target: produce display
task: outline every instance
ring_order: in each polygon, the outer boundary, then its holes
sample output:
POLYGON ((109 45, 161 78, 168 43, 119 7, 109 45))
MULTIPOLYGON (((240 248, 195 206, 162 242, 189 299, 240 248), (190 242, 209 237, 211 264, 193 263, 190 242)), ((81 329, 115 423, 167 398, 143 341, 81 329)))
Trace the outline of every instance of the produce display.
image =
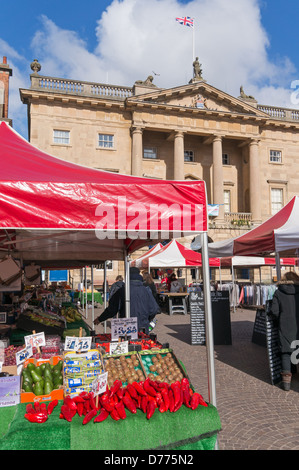
POLYGON ((155 380, 164 382, 171 383, 182 380, 184 376, 183 372, 178 362, 171 351, 165 352, 161 351, 156 354, 145 354, 147 355, 140 354, 143 366, 147 375, 151 380, 155 380))
POLYGON ((66 353, 64 357, 63 367, 64 383, 65 394, 72 396, 78 395, 81 391, 90 391, 92 387, 92 383, 97 375, 102 374, 104 370, 103 362, 101 354, 98 350, 91 350, 81 354, 71 353, 66 353))
POLYGON ((112 386, 96 398, 92 392, 82 392, 73 398, 66 396, 61 407, 60 418, 71 422, 75 415, 84 416, 82 423, 84 425, 93 420, 94 423, 99 423, 104 421, 109 417, 116 421, 127 419, 127 412, 135 415, 139 409, 146 415, 146 419, 150 419, 157 410, 162 413, 169 412, 177 412, 183 405, 194 411, 200 406, 208 407, 207 404, 199 393, 193 391, 187 378, 184 378, 171 384, 164 382, 153 381, 148 378, 143 382, 131 382, 125 388, 120 380, 115 380, 112 386))
POLYGON ((23 346, 18 346, 10 345, 4 349, 4 361, 3 366, 11 366, 16 365, 16 353, 23 349, 25 347, 23 346))
POLYGON ((29 362, 26 367, 22 371, 22 383, 21 387, 24 392, 30 392, 37 396, 48 395, 54 390, 60 388, 63 384, 63 377, 62 373, 63 361, 61 360, 54 366, 49 363, 51 362, 44 362, 37 366, 33 362, 29 362))
POLYGON ((81 315, 75 307, 70 306, 68 307, 62 307, 60 311, 61 316, 62 316, 66 319, 67 323, 72 323, 83 320, 81 315))
POLYGON ((134 354, 128 355, 122 355, 118 357, 106 357, 105 369, 108 373, 108 386, 111 387, 115 380, 120 380, 124 385, 129 384, 135 381, 141 381, 145 379, 145 374, 137 355, 133 353, 134 354))

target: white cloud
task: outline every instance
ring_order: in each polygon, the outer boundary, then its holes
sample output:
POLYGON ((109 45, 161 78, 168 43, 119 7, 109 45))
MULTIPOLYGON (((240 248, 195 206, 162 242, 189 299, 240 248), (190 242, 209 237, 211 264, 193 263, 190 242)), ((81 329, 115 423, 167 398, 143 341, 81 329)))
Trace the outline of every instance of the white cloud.
POLYGON ((14 50, 9 51, 9 55, 14 61, 14 73, 19 79, 14 81, 12 93, 16 93, 16 87, 29 79, 28 69, 32 59, 37 58, 42 66, 41 74, 45 75, 97 82, 108 82, 112 84, 132 86, 136 80, 146 79, 148 75, 156 73, 154 83, 159 87, 171 87, 187 84, 192 77, 193 39, 194 34, 195 54, 202 64, 203 76, 210 84, 235 96, 239 95, 240 86, 243 85, 245 93, 252 95, 262 104, 296 107, 290 102, 291 91, 290 86, 296 70, 287 56, 276 63, 270 61, 268 55, 269 39, 266 32, 262 27, 259 0, 194 0, 184 4, 176 0, 113 0, 97 21, 94 36, 97 40, 97 45, 93 51, 88 50, 87 44, 76 31, 65 30, 55 24, 53 20, 43 15, 40 19, 40 29, 36 33, 31 44, 31 56, 24 71, 24 59, 14 50), (195 26, 193 30, 174 21, 177 16, 190 16, 195 18, 195 26))

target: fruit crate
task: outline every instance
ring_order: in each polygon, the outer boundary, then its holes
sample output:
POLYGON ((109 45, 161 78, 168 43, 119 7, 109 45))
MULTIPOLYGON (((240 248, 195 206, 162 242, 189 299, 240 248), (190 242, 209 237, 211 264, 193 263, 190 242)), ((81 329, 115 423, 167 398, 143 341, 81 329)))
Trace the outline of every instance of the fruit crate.
POLYGON ((57 335, 62 336, 65 327, 65 323, 63 321, 55 320, 56 325, 45 324, 50 321, 50 317, 47 318, 46 314, 42 317, 40 317, 43 322, 36 321, 31 319, 29 315, 25 312, 19 316, 16 326, 19 329, 32 332, 32 331, 39 332, 43 332, 47 335, 57 335))
MULTIPOLYGON (((30 402, 32 403, 36 401, 39 402, 44 402, 51 401, 56 399, 59 400, 63 400, 64 396, 64 392, 63 385, 60 385, 58 389, 54 389, 50 394, 46 395, 36 395, 32 392, 26 392, 22 389, 23 383, 23 379, 21 376, 21 403, 26 403, 30 402)), ((51 359, 39 359, 31 358, 27 359, 24 363, 23 368, 27 367, 29 363, 33 363, 36 367, 46 362, 49 362, 51 366, 55 366, 63 358, 60 356, 52 356, 51 359)))
POLYGON ((145 371, 146 377, 148 377, 152 380, 158 380, 162 382, 167 381, 165 382, 171 383, 177 380, 181 381, 183 377, 186 378, 190 381, 188 376, 186 372, 177 358, 172 349, 163 349, 159 350, 140 351, 138 354, 142 363, 142 366, 145 371))

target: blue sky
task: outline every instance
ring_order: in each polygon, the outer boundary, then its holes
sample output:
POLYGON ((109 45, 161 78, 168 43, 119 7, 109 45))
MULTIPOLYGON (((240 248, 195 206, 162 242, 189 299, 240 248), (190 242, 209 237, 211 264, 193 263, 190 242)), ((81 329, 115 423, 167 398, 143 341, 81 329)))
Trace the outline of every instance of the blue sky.
POLYGON ((245 93, 252 95, 262 104, 290 107, 299 107, 294 96, 294 81, 299 80, 298 33, 299 2, 295 0, 197 0, 190 1, 166 0, 86 0, 82 2, 66 0, 15 0, 11 2, 1 2, 0 31, 0 61, 5 55, 14 72, 10 82, 10 106, 9 111, 15 129, 27 138, 27 107, 20 102, 19 88, 29 87, 30 64, 36 57, 43 67, 39 74, 73 79, 132 86, 136 80, 144 79, 154 72, 154 83, 159 87, 171 87, 186 84, 192 76, 193 38, 195 46, 195 55, 199 57, 203 70, 203 77, 212 85, 235 96, 239 96, 240 86, 243 85, 245 93), (178 24, 174 19, 178 16, 192 16, 195 20, 194 30, 178 24))

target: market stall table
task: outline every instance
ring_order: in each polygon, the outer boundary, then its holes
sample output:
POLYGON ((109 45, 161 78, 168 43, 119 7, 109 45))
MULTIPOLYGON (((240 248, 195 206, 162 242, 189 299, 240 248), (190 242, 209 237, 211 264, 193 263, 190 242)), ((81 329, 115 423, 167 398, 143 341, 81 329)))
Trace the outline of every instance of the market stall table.
POLYGON ((164 294, 168 297, 169 303, 169 315, 171 315, 174 313, 182 312, 182 310, 185 315, 187 315, 187 304, 186 300, 187 300, 189 294, 185 292, 177 293, 170 293, 168 292, 164 294), (173 304, 173 299, 180 299, 182 302, 182 304, 173 304))
POLYGON ((90 422, 86 425, 82 425, 83 417, 75 415, 71 423, 59 418, 62 401, 61 400, 46 422, 41 424, 31 423, 24 418, 26 403, 0 409, 0 450, 131 450, 165 450, 169 449, 182 450, 211 450, 215 448, 218 433, 221 429, 221 422, 216 408, 212 405, 200 406, 195 410, 183 407, 174 413, 161 413, 156 410, 153 416, 148 420, 142 411, 138 410, 136 416, 127 411, 127 418, 116 422, 110 417, 102 423, 96 423, 90 422))

